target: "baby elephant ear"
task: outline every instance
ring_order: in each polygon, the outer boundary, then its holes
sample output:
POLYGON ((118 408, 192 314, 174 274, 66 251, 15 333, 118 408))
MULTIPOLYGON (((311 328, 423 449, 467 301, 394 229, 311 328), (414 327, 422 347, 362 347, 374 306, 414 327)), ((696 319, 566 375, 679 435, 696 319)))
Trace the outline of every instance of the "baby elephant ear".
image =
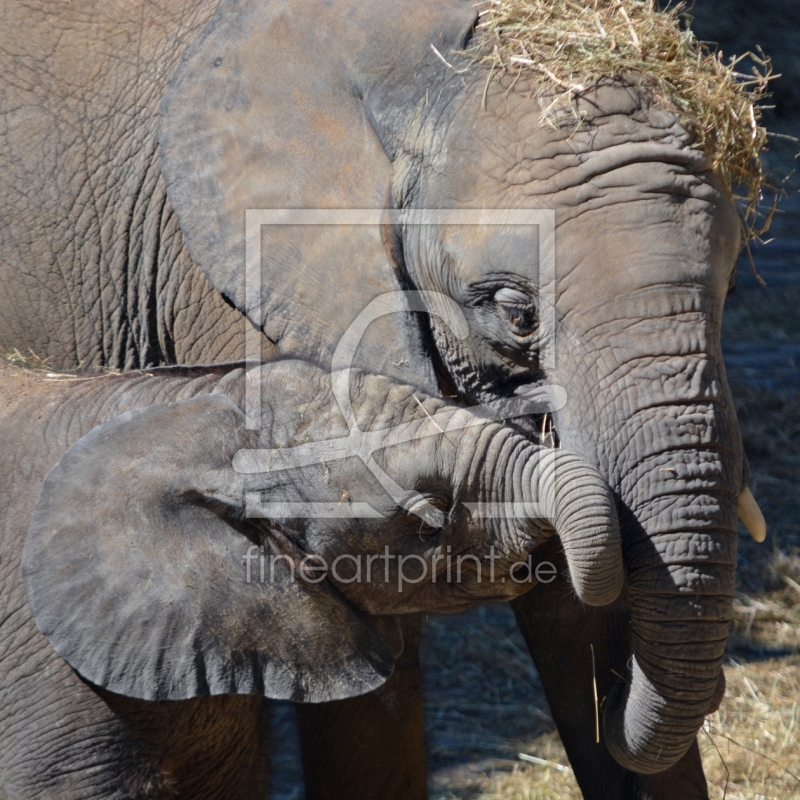
POLYGON ((278 560, 272 577, 268 566, 262 583, 259 560, 243 510, 243 489, 230 465, 237 450, 245 444, 244 414, 229 398, 216 395, 129 412, 92 431, 72 447, 51 470, 43 484, 27 538, 23 558, 23 573, 28 600, 38 625, 56 651, 85 679, 116 693, 148 700, 174 700, 219 693, 262 694, 271 698, 310 702, 334 700, 362 694, 383 684, 394 664, 388 644, 325 582, 312 585, 293 578, 286 559, 278 560))

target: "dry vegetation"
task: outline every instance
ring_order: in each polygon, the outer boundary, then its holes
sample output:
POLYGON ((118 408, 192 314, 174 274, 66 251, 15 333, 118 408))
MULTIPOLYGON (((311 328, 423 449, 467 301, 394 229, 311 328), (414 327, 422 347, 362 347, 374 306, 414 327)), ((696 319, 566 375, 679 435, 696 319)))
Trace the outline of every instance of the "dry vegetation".
POLYGON ((767 798, 783 800, 800 797, 800 740, 798 736, 798 698, 800 694, 800 660, 797 656, 779 661, 774 659, 746 664, 734 663, 726 669, 728 692, 720 710, 707 719, 704 733, 700 737, 701 750, 708 779, 712 787, 712 799, 722 798, 725 793, 728 800, 767 798))
POLYGON ((0 359, 13 366, 23 367, 29 369, 43 370, 51 368, 47 362, 49 359, 43 359, 31 350, 27 353, 22 353, 19 349, 15 348, 9 351, 0 351, 0 359))
MULTIPOLYGON (((734 663, 726 668, 728 691, 722 708, 708 719, 699 740, 712 800, 790 800, 800 797, 800 741, 797 734, 800 723, 800 659, 796 657, 780 661, 773 660, 743 665, 734 663)), ((579 800, 582 796, 567 761, 563 748, 555 734, 549 732, 520 746, 548 764, 534 765, 522 761, 479 765, 471 770, 462 770, 461 780, 448 776, 449 788, 434 794, 437 800, 561 800, 579 800)))
POLYGON ((120 374, 120 370, 108 367, 86 367, 82 364, 72 368, 56 370, 50 363, 50 359, 41 357, 30 348, 27 353, 21 352, 17 347, 10 350, 0 349, 0 365, 7 365, 17 368, 23 372, 32 372, 47 380, 86 380, 104 376, 120 374))
POLYGON ((430 760, 434 763, 431 797, 437 800, 472 800, 476 798, 550 798, 561 800, 581 797, 564 751, 549 714, 542 686, 508 606, 484 606, 457 617, 432 617, 428 623, 423 657, 426 676, 425 696, 428 727, 433 733, 429 740, 430 760), (519 758, 520 752, 542 763, 527 763, 519 758))
POLYGON ((746 53, 726 61, 697 39, 687 24, 689 20, 683 2, 661 12, 653 0, 485 0, 481 6, 479 29, 483 34, 473 55, 490 64, 492 76, 533 71, 541 76, 540 100, 544 119, 558 106, 572 107, 570 101, 599 79, 621 79, 641 87, 661 105, 673 111, 711 157, 713 165, 731 192, 743 191, 743 227, 748 238, 754 238, 766 229, 756 224, 756 211, 766 179, 760 157, 767 144, 767 132, 762 123, 762 108, 772 71, 770 61, 763 53, 746 53), (738 72, 745 58, 752 67, 749 75, 738 72))

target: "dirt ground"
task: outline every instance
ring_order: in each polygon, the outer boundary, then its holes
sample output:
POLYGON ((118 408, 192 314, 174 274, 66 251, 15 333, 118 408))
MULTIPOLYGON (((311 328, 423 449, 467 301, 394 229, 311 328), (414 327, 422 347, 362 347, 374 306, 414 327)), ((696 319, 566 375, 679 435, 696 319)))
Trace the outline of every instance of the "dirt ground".
MULTIPOLYGON (((721 709, 708 719, 699 739, 713 798, 760 800, 800 799, 800 492, 800 194, 785 197, 770 236, 775 240, 754 250, 755 264, 768 286, 760 287, 746 258, 740 262, 738 286, 726 305, 723 347, 752 473, 751 487, 770 526, 767 542, 758 546, 745 535, 740 535, 740 563, 735 625, 730 637, 726 671, 728 690, 721 709)), ((437 800, 524 800, 581 798, 553 724, 541 686, 508 606, 484 606, 454 617, 430 617, 423 650, 431 796, 437 800)), ((695 28, 703 39, 720 41, 726 56, 762 45, 784 77, 776 84, 775 110, 767 118, 771 128, 783 134, 800 136, 800 4, 791 0, 697 0, 695 28)), ((282 800, 299 800, 303 797, 291 707, 277 704, 272 795, 282 800)), ((792 171, 800 144, 775 138, 768 162, 780 182, 792 171)), ((797 192, 800 182, 794 174, 783 184, 789 192, 797 192)))

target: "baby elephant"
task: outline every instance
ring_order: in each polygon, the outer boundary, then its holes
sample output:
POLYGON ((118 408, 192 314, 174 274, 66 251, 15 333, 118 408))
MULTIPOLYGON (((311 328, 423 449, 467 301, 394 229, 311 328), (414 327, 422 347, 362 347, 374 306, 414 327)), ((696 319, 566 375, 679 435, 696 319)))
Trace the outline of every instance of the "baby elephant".
MULTIPOLYGON (((11 798, 265 798, 267 769, 265 697, 315 704, 371 693, 388 680, 403 649, 402 614, 461 610, 474 601, 511 599, 532 586, 530 552, 555 531, 563 542, 576 594, 593 605, 612 601, 620 590, 623 574, 614 499, 600 477, 571 453, 537 447, 491 418, 521 412, 510 407, 463 409, 378 376, 348 370, 331 376, 301 361, 246 368, 232 365, 50 380, 7 366, 0 375, 0 474, 8 491, 0 515, 0 584, 3 602, 0 639, 0 795, 11 798)), ((354 786, 320 789, 317 782, 307 796, 359 796, 354 786)), ((522 411, 536 411, 547 398, 531 396, 522 411)), ((316 754, 303 752, 307 772, 316 754)))

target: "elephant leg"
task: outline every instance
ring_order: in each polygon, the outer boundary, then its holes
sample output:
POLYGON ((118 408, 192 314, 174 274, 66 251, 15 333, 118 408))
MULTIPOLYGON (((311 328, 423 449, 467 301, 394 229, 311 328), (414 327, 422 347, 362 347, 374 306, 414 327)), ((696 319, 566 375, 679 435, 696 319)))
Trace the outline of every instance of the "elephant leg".
MULTIPOLYGON (((95 747, 89 747, 79 738, 80 750, 92 752, 120 783, 119 793, 92 793, 91 797, 185 797, 199 800, 267 800, 269 776, 269 701, 257 695, 216 695, 171 702, 151 702, 122 696, 94 687, 93 692, 103 703, 95 713, 98 730, 95 747), (120 732, 116 737, 103 737, 101 710, 111 712, 114 725, 120 732)), ((59 797, 90 797, 85 790, 80 793, 58 793, 59 797)), ((87 740, 89 734, 81 730, 87 740)))
POLYGON ((307 800, 399 800, 424 800, 427 796, 424 732, 419 655, 421 616, 400 617, 403 634, 403 651, 397 658, 393 674, 382 687, 365 695, 341 701, 297 705, 297 711, 307 800))
POLYGON ((664 772, 648 776, 640 776, 641 783, 645 790, 645 796, 650 800, 671 800, 671 798, 697 798, 701 800, 709 799, 708 787, 704 772, 697 741, 696 739, 686 754, 674 767, 664 772))
POLYGON ((616 680, 615 673, 624 674, 629 652, 630 616, 624 597, 609 606, 596 608, 580 604, 566 577, 566 563, 558 543, 554 542, 542 550, 541 561, 549 560, 557 565, 559 577, 550 584, 539 584, 530 592, 511 603, 514 613, 540 676, 555 722, 585 800, 707 800, 708 792, 696 741, 680 762, 666 772, 650 776, 639 775, 625 769, 614 760, 602 740, 602 703, 616 680), (596 679, 599 710, 594 706, 593 671, 596 679), (600 743, 597 742, 597 713, 600 717, 600 743))

